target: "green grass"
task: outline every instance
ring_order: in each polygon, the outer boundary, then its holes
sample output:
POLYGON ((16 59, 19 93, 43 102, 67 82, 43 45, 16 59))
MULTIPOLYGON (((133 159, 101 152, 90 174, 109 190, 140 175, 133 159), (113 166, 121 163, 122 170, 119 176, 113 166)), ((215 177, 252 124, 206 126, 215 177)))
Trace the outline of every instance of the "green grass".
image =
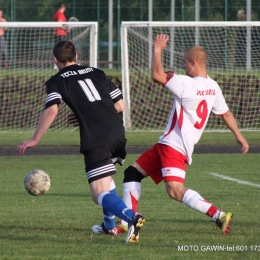
MULTIPOLYGON (((48 131, 42 139, 38 145, 41 146, 75 146, 79 145, 79 135, 78 131, 68 132, 48 131)), ((219 132, 217 133, 205 132, 197 145, 211 145, 224 146, 237 145, 237 144, 232 133, 228 132, 219 132)), ((157 142, 159 137, 163 132, 126 132, 126 136, 128 141, 127 146, 140 146, 145 147, 150 146, 157 142)), ((3 146, 15 147, 22 141, 31 138, 33 134, 31 133, 0 133, 0 145, 3 146)), ((244 136, 248 139, 249 144, 252 146, 260 146, 260 132, 243 132, 244 136)))
MULTIPOLYGON (((72 156, 30 156, 0 157, 1 172, 0 176, 1 188, 0 221, 0 259, 16 260, 31 259, 96 259, 100 260, 143 259, 147 260, 194 259, 259 259, 260 252, 252 252, 250 246, 255 244, 260 251, 260 240, 259 217, 260 214, 259 188, 217 178, 207 174, 213 172, 260 185, 259 176, 259 155, 255 154, 231 154, 209 155, 193 155, 193 165, 187 168, 186 186, 198 191, 205 198, 224 210, 231 210, 234 214, 234 220, 230 236, 222 236, 220 231, 209 218, 169 198, 166 194, 163 183, 155 186, 150 179, 142 180, 142 197, 139 204, 139 210, 146 216, 147 222, 140 234, 140 242, 136 244, 124 244, 124 234, 117 237, 102 235, 98 236, 91 233, 91 226, 101 222, 101 209, 91 201, 91 197, 85 175, 82 155, 72 156), (35 197, 27 194, 23 186, 23 178, 33 168, 40 168, 49 173, 52 181, 50 191, 43 196, 35 197), (233 246, 239 246, 248 247, 245 252, 227 251, 228 245, 233 251, 233 246), (225 251, 209 251, 214 246, 225 248, 225 251), (179 251, 182 245, 193 249, 186 251, 179 251)), ((118 189, 118 194, 122 195, 122 188, 123 170, 136 159, 138 155, 128 155, 125 165, 118 168, 118 173, 114 176, 118 189)))

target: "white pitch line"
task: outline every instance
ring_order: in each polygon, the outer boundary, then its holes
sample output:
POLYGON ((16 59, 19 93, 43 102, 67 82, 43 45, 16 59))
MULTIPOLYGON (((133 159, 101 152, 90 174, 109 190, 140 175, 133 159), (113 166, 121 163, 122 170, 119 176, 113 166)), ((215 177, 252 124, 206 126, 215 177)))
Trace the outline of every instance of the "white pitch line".
POLYGON ((252 186, 260 188, 260 185, 258 184, 257 184, 250 182, 245 181, 237 179, 227 176, 218 174, 218 173, 209 172, 208 174, 209 174, 213 176, 221 178, 227 180, 235 182, 240 184, 252 186))

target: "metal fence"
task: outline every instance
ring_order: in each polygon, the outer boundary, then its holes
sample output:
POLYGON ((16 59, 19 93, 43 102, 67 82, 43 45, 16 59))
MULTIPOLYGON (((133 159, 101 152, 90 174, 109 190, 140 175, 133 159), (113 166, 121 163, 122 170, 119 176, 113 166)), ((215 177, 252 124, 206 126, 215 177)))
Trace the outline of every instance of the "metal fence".
MULTIPOLYGON (((81 0, 65 0, 61 1, 66 5, 66 10, 65 14, 67 18, 74 17, 81 21, 97 21, 99 25, 99 44, 98 53, 99 67, 107 67, 120 68, 120 27, 121 21, 193 21, 197 20, 204 21, 239 21, 248 19, 246 15, 250 7, 250 20, 257 21, 260 16, 260 9, 259 0, 130 0, 99 0, 95 1, 81 0)), ((3 10, 5 19, 9 21, 53 21, 53 16, 56 10, 56 7, 59 1, 47 0, 0 0, 0 8, 3 10)))

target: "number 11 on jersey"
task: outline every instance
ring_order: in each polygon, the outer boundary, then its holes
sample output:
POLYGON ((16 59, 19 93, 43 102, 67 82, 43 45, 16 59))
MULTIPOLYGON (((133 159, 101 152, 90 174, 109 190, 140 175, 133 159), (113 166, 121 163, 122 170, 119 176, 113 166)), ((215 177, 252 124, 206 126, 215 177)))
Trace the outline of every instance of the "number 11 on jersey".
POLYGON ((80 80, 78 82, 87 97, 90 102, 95 102, 93 101, 101 100, 101 98, 97 90, 92 81, 93 80, 86 78, 88 79, 80 80))

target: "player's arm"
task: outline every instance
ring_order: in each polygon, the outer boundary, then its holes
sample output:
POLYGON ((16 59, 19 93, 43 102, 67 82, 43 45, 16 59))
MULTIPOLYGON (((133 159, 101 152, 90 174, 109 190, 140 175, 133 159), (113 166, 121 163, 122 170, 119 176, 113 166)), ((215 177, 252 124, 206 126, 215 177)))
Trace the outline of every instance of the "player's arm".
POLYGON ((154 47, 152 61, 152 78, 154 81, 164 85, 167 81, 167 73, 165 73, 162 63, 162 50, 166 48, 167 43, 169 39, 169 36, 165 34, 159 34, 161 35, 157 35, 155 40, 154 43, 154 47))
POLYGON ((45 109, 41 115, 39 120, 38 125, 32 138, 32 139, 25 141, 21 142, 18 146, 17 151, 19 155, 22 155, 25 151, 26 149, 37 145, 40 140, 44 134, 48 129, 51 125, 55 118, 58 112, 58 105, 56 104, 53 105, 45 109))
POLYGON ((110 97, 114 104, 115 110, 116 108, 117 113, 119 113, 123 112, 125 108, 125 104, 123 100, 122 93, 119 87, 116 87, 114 83, 104 74, 105 76, 106 82, 107 80, 107 85, 109 88, 110 93, 110 97))
POLYGON ((117 111, 117 113, 119 113, 123 112, 125 108, 125 104, 123 100, 124 99, 120 99, 120 100, 114 103, 115 108, 117 111))
POLYGON ((229 111, 222 115, 222 118, 227 127, 230 129, 235 136, 236 139, 239 144, 240 142, 241 148, 241 152, 243 153, 247 153, 249 150, 249 145, 247 141, 244 137, 239 130, 237 123, 231 111, 229 110, 227 110, 229 111))

